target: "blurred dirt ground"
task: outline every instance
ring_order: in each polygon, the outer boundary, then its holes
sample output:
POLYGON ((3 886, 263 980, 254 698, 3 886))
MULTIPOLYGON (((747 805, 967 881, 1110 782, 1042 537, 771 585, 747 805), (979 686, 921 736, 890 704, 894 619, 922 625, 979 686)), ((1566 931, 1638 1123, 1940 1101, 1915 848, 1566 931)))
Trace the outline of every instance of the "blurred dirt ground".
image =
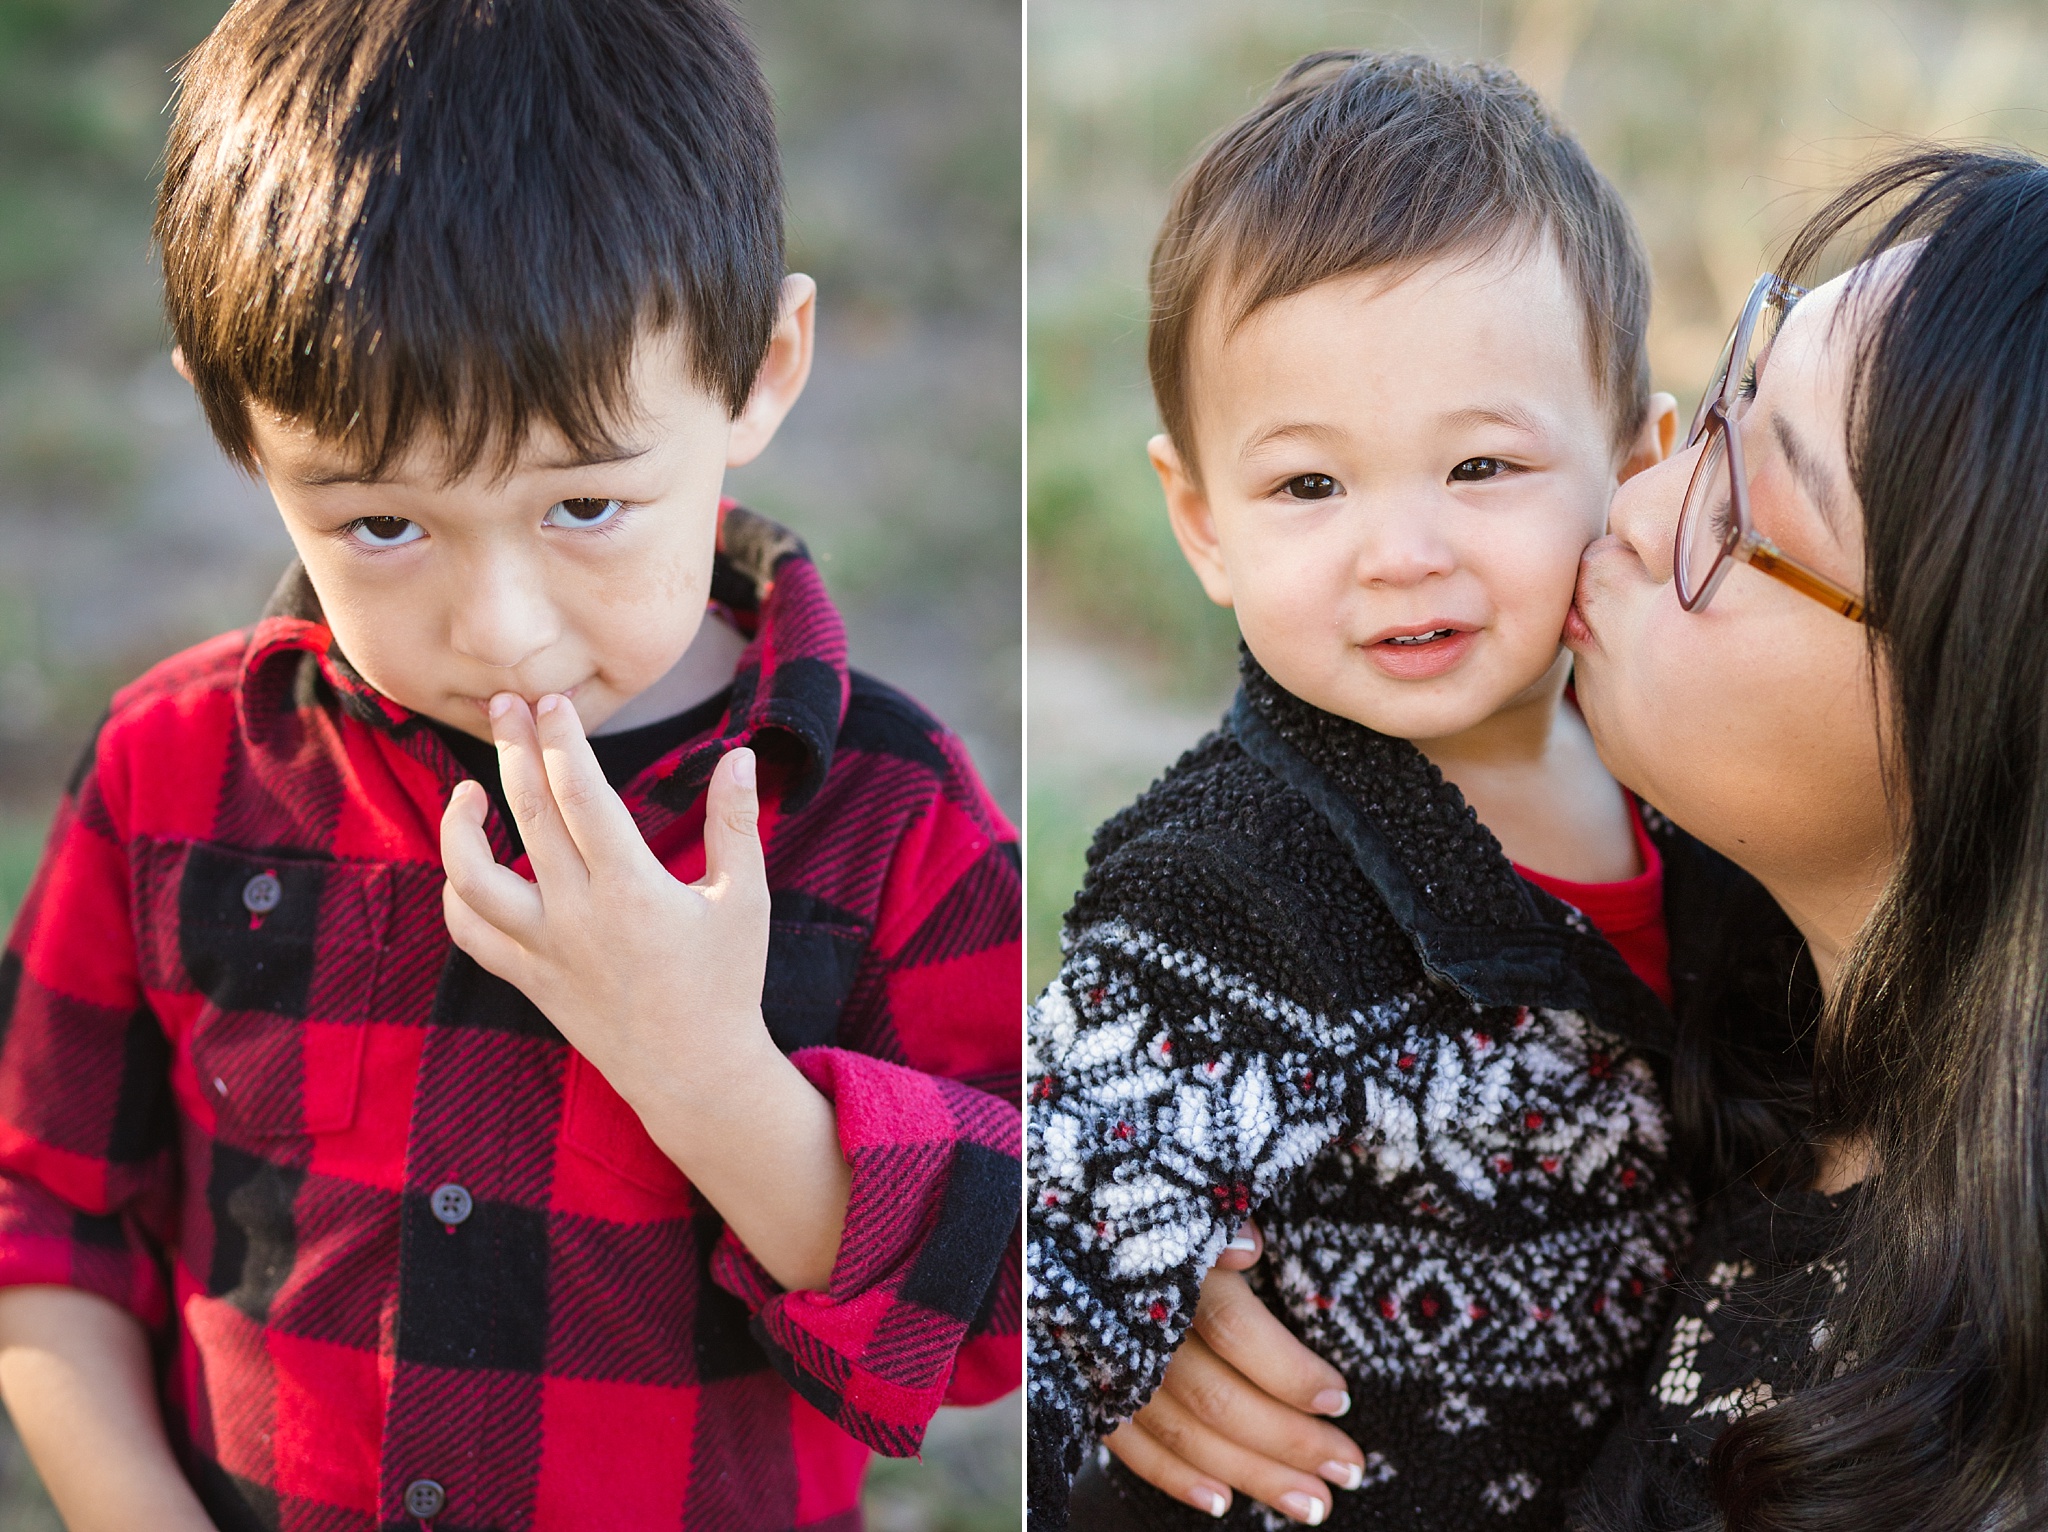
MULTIPOLYGON (((1006 812, 1020 812, 1020 11, 1016 0, 865 0, 846 5, 740 0, 777 96, 788 178, 792 265, 820 280, 819 356, 811 387, 764 461, 732 477, 732 491, 806 536, 847 616, 854 662, 911 692, 961 733, 1006 812)), ((0 0, 0 926, 19 900, 64 773, 113 689, 168 652, 253 618, 289 554, 266 494, 225 466, 168 362, 146 232, 171 64, 217 20, 226 0, 0 0)), ((1020 1415, 1014 1399, 979 1411, 941 1412, 923 1462, 879 1464, 871 1480, 870 1519, 879 1532, 987 1532, 1018 1524, 1020 1415)), ((57 1526, 11 1433, 0 1437, 0 1532, 57 1526)))

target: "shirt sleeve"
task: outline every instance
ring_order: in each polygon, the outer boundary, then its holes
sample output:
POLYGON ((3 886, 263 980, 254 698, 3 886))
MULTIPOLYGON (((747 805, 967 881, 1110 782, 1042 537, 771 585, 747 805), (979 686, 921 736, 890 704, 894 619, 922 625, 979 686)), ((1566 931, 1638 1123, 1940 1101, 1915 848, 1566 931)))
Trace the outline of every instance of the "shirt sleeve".
POLYGON ((109 1299, 152 1327, 168 1319, 168 1295, 161 1262, 176 1202, 167 1041, 141 990, 130 915, 127 857, 91 756, 56 813, 45 851, 0 961, 0 1267, 0 1285, 70 1285, 109 1299))
MULTIPOLYGON (((1064 1527, 1069 1488, 1085 1447, 1135 1413, 1150 1398, 1192 1322, 1201 1284, 1239 1223, 1341 1134, 1347 1075, 1357 1067, 1352 1028, 1325 1018, 1143 925, 1112 914, 1070 932, 1063 967, 1029 1014, 1027 1320, 1029 1503, 1033 1528, 1064 1527)), ((1201 882, 1209 919, 1258 922, 1232 892, 1228 868, 1201 882)))
POLYGON ((843 1238, 825 1291, 783 1291, 729 1231, 714 1258, 713 1278, 747 1303, 771 1360, 801 1395, 851 1435, 887 1455, 912 1455, 939 1405, 987 1403, 1021 1382, 1021 1111, 1021 882, 1015 836, 985 800, 978 815, 942 803, 907 835, 891 869, 882 914, 840 1022, 840 1046, 800 1050, 791 1059, 833 1104, 851 1183, 843 1238))

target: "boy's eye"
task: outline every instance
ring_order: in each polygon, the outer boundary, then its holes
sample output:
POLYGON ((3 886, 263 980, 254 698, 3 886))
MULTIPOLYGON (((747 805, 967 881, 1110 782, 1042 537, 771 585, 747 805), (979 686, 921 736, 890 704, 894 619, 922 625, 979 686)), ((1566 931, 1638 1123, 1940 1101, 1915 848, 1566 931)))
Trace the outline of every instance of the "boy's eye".
POLYGON ((1452 482, 1482 482, 1498 476, 1508 471, 1509 465, 1503 460, 1492 457, 1474 457, 1461 462, 1451 470, 1449 477, 1452 482))
POLYGON ((413 542, 424 536, 424 530, 416 523, 404 518, 383 516, 358 518, 344 529, 345 533, 361 544, 372 547, 395 547, 413 542))
POLYGON ((543 524, 559 527, 573 527, 586 528, 602 524, 612 519, 622 508, 621 503, 614 499, 583 497, 566 499, 553 505, 543 517, 543 524))
POLYGON ((1339 492, 1340 487, 1333 477, 1318 472, 1294 476, 1281 485, 1283 493, 1298 500, 1315 501, 1330 498, 1339 492))

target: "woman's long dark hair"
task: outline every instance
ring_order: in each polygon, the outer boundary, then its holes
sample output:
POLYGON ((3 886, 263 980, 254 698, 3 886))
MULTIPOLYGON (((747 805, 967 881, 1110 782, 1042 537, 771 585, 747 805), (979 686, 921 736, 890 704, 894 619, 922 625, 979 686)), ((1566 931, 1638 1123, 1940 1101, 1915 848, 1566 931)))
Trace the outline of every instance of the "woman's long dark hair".
POLYGON ((1812 1386, 1726 1430, 1711 1455, 1711 1486, 1731 1532, 1940 1532, 2048 1528, 2048 757, 2048 165, 2020 154, 1928 148, 1865 176, 1806 225, 1786 258, 1786 276, 1810 269, 1852 229, 1883 219, 1863 258, 1918 240, 1918 249, 1858 272, 1841 323, 1858 338, 1847 429, 1851 471, 1866 514, 1866 584, 1874 667, 1887 696, 1890 774, 1903 839, 1893 877, 1844 965, 1815 1048, 1814 1111, 1819 1130, 1871 1143, 1875 1170, 1859 1191, 1845 1247, 1848 1288, 1837 1300, 1812 1386))

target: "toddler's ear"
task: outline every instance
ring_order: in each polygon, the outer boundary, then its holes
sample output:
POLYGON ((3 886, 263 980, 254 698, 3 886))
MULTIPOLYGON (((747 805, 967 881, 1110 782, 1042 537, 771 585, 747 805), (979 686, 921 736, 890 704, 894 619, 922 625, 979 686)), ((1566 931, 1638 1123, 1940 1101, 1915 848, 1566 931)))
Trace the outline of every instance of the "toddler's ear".
POLYGON ((174 346, 171 355, 171 361, 174 368, 181 377, 190 385, 195 384, 191 368, 184 355, 181 346, 174 346))
POLYGON ((1678 418, 1675 398, 1671 394, 1659 392, 1652 395, 1644 422, 1617 472, 1617 482, 1622 482, 1668 458, 1677 444, 1678 418))
POLYGON ((1162 485, 1172 530, 1184 555, 1212 602, 1227 608, 1233 605, 1227 571, 1224 565, 1212 511, 1204 491, 1181 460, 1170 437, 1161 433, 1148 442, 1148 455, 1162 485))

